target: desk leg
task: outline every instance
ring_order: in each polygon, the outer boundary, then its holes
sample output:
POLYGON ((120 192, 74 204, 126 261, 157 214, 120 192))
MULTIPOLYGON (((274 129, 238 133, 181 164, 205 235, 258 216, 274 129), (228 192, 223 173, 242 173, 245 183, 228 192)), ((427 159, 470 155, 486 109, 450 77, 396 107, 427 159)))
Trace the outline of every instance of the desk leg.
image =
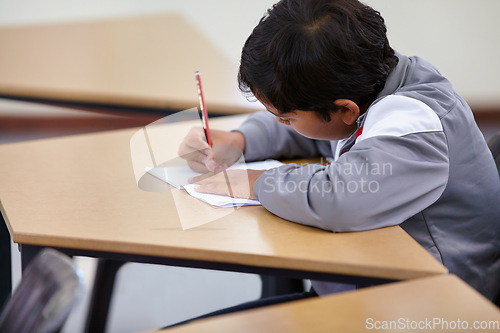
POLYGON ((28 265, 39 253, 44 247, 40 246, 30 245, 21 244, 20 246, 21 256, 21 264, 22 272, 25 272, 24 271, 28 265))
POLYGON ((104 259, 99 259, 95 275, 94 284, 90 301, 87 320, 85 330, 85 332, 91 333, 98 332, 105 332, 106 324, 111 301, 116 274, 119 269, 125 262, 121 261, 104 259))
POLYGON ((287 278, 278 277, 269 275, 260 275, 262 282, 262 289, 261 298, 265 298, 270 297, 295 293, 304 291, 303 280, 299 279, 287 278))
MULTIPOLYGON (((94 284, 90 301, 88 315, 86 323, 85 332, 93 333, 96 332, 105 332, 106 323, 114 285, 116 274, 118 270, 125 262, 113 260, 99 259, 98 265, 96 271, 94 284)), ((34 257, 36 257, 43 247, 30 245, 21 245, 21 258, 22 270, 24 270, 34 257)))
POLYGON ((0 306, 4 304, 6 300, 10 297, 12 286, 12 274, 11 251, 11 240, 10 235, 2 215, 0 213, 0 272, 3 272, 0 275, 0 306))

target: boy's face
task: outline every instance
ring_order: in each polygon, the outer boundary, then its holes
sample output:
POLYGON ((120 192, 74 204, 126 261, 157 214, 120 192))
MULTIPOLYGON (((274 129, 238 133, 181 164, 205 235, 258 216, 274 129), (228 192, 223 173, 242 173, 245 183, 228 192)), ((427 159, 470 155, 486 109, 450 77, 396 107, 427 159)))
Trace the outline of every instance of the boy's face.
POLYGON ((316 112, 310 111, 303 111, 297 110, 280 115, 276 109, 271 105, 263 103, 267 110, 275 116, 277 121, 280 123, 291 126, 294 130, 304 136, 312 139, 327 140, 340 140, 349 137, 357 128, 357 123, 347 124, 344 118, 344 110, 340 110, 336 112, 332 112, 330 121, 328 122, 320 118, 316 112))

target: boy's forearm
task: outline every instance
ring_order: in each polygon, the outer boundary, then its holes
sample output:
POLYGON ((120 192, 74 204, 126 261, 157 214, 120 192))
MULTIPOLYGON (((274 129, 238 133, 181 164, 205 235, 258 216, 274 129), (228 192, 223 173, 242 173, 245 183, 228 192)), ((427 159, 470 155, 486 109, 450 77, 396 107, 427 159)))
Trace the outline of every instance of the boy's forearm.
POLYGON ((273 116, 266 112, 257 112, 246 121, 242 125, 237 131, 243 134, 245 144, 244 151, 246 161, 262 160, 270 158, 278 159, 283 158, 318 156, 318 149, 316 145, 316 140, 306 138, 296 132, 290 127, 277 123, 273 116))
POLYGON ((244 153, 246 144, 245 141, 245 137, 240 131, 234 130, 235 131, 231 131, 229 137, 229 141, 228 143, 233 146, 237 147, 240 151, 244 153))

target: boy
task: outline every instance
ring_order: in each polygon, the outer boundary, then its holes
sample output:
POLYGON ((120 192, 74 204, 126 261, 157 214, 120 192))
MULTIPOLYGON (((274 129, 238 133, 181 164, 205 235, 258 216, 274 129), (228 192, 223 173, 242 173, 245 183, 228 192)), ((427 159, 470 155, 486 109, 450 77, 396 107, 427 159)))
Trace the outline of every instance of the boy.
MULTIPOLYGON (((489 299, 494 299, 499 293, 500 261, 500 180, 494 162, 482 135, 476 125, 470 108, 433 66, 420 58, 400 55, 389 46, 384 22, 379 13, 355 0, 283 0, 274 6, 256 27, 244 45, 238 79, 242 91, 256 97, 269 110, 252 116, 235 132, 212 131, 214 145, 232 145, 240 148, 247 160, 319 156, 327 156, 335 159, 331 165, 286 165, 268 171, 258 170, 228 172, 234 196, 257 198, 267 210, 287 220, 336 232, 357 231, 399 225, 453 273, 459 276, 489 299)), ((202 131, 193 130, 179 149, 181 155, 189 154, 189 166, 199 171, 214 171, 225 168, 238 157, 216 149, 212 160, 202 131)), ((229 194, 224 176, 217 174, 213 177, 195 180, 201 192, 229 194)), ((338 284, 313 282, 313 288, 320 295, 338 291, 338 284)))

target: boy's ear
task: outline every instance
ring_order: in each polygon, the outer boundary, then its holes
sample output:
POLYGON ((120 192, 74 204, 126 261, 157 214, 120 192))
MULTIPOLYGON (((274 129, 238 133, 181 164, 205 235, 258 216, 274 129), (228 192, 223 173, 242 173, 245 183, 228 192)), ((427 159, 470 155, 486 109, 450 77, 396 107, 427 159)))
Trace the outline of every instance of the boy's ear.
POLYGON ((357 120, 360 114, 360 110, 357 104, 351 100, 347 99, 338 99, 333 102, 336 106, 340 107, 340 111, 337 111, 343 122, 347 125, 353 125, 357 120))

